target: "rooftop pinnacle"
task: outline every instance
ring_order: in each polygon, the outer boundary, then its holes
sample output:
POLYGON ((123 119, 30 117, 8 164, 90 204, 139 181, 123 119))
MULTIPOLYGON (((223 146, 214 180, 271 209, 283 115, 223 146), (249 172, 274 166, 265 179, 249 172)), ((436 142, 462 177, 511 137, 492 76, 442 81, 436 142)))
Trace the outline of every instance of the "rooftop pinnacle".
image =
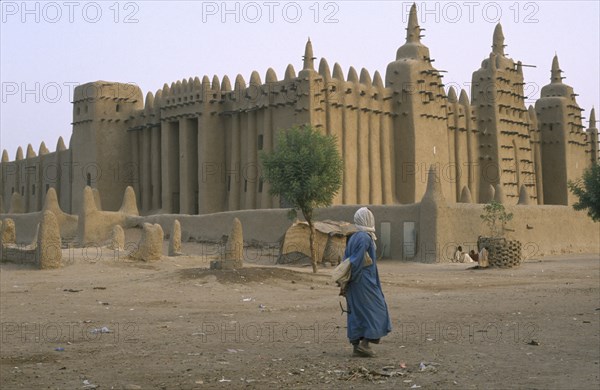
POLYGON ((551 75, 551 82, 554 83, 562 83, 562 81, 563 77, 561 75, 562 71, 560 68, 557 55, 555 53, 555 55, 552 62, 551 75))
POLYGON ((410 10, 409 15, 409 19, 408 21, 406 43, 420 43, 421 31, 422 31, 418 23, 416 4, 414 2, 410 10))
POLYGON ((498 23, 495 28, 493 35, 493 39, 492 52, 498 55, 504 56, 505 55, 504 51, 504 47, 506 46, 504 43, 504 37, 501 24, 499 23, 498 23))
POLYGON ((455 87, 450 87, 448 93, 448 101, 452 103, 454 103, 458 102, 458 100, 456 92, 454 88, 455 87))
POLYGON ((305 47, 305 53, 303 59, 304 60, 303 69, 305 70, 309 69, 310 70, 314 70, 314 58, 312 44, 310 40, 310 38, 309 37, 305 47))
POLYGON ((589 128, 591 129, 595 129, 596 127, 595 109, 596 108, 592 108, 590 112, 589 121, 589 128))

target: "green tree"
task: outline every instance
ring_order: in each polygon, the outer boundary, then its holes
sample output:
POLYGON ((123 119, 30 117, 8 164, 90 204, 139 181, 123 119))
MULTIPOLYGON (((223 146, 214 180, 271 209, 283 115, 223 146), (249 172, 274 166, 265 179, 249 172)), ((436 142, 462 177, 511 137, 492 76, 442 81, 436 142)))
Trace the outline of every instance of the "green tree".
POLYGON ((265 179, 271 184, 270 194, 279 196, 291 205, 290 218, 295 218, 299 209, 310 227, 310 247, 313 272, 317 273, 316 258, 316 250, 314 242, 315 232, 313 221, 314 208, 330 206, 342 183, 343 165, 337 146, 337 141, 335 137, 322 134, 309 125, 304 125, 279 132, 278 142, 274 151, 270 153, 261 153, 265 179))
POLYGON ((587 210, 587 214, 591 217, 593 221, 600 221, 600 164, 594 162, 591 167, 587 168, 584 172, 581 178, 575 181, 569 181, 568 186, 571 192, 578 197, 579 201, 573 205, 575 210, 587 210))
POLYGON ((486 223, 489 229, 490 229, 491 237, 501 237, 504 233, 506 223, 513 218, 513 213, 506 213, 504 206, 500 203, 494 200, 492 202, 484 206, 484 214, 480 215, 480 216, 484 223, 486 223))

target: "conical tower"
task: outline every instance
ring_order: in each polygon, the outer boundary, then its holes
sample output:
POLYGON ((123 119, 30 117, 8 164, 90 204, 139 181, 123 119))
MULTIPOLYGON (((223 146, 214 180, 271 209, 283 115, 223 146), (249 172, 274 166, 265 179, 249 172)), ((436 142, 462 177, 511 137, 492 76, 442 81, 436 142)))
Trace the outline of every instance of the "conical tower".
POLYGON ((502 27, 500 23, 498 23, 495 28, 493 35, 493 37, 492 52, 497 55, 500 56, 504 57, 505 55, 504 48, 507 46, 504 44, 505 38, 503 32, 502 27))
MULTIPOLYGON (((529 118, 524 101, 524 80, 521 63, 517 62, 506 56, 504 49, 506 45, 502 26, 498 23, 493 33, 491 54, 482 63, 481 68, 473 73, 472 81, 471 102, 477 117, 480 180, 479 185, 479 194, 485 194, 490 185, 494 187, 500 186, 507 204, 517 204, 520 186, 525 185, 530 195, 535 198, 537 192, 529 129, 529 118)), ((481 195, 476 201, 485 202, 481 195)))
POLYGON ((314 72, 314 60, 316 59, 313 54, 313 50, 312 45, 310 38, 309 37, 305 47, 305 53, 303 57, 303 70, 313 70, 314 72))
POLYGON ((298 74, 299 83, 296 110, 296 121, 299 123, 309 123, 318 128, 322 128, 325 120, 322 114, 323 110, 316 111, 319 100, 315 94, 320 92, 320 88, 316 88, 316 79, 322 78, 316 70, 315 71, 313 48, 310 38, 308 38, 305 47, 303 58, 303 68, 298 74))
MULTIPOLYGON (((414 3, 410 10, 405 43, 397 51, 396 60, 388 64, 386 72, 386 86, 393 91, 392 109, 394 113, 393 128, 395 151, 395 193, 399 203, 415 203, 425 194, 429 166, 447 164, 449 160, 446 114, 447 97, 444 92, 440 72, 433 67, 428 48, 421 43, 422 30, 418 23, 416 6, 414 3)), ((445 194, 454 194, 451 183, 447 180, 442 180, 445 194)))
POLYGON ((583 111, 577 104, 573 88, 563 82, 563 72, 559 64, 558 56, 556 55, 552 58, 550 83, 542 87, 540 97, 535 104, 535 108, 540 134, 544 204, 550 204, 563 205, 572 204, 576 199, 568 189, 567 181, 578 179, 589 164, 589 156, 587 156, 587 148, 586 135, 583 131, 581 111, 583 111))
POLYGON ((126 120, 136 111, 143 109, 143 95, 138 86, 130 84, 96 81, 77 86, 74 91, 73 108, 73 131, 70 145, 72 162, 80 165, 80 174, 72 174, 71 193, 71 212, 78 213, 83 205, 83 189, 88 185, 98 189, 103 195, 105 206, 109 210, 115 210, 120 204, 120 198, 126 186, 125 180, 119 179, 126 175, 131 161, 131 150, 129 146, 126 120))

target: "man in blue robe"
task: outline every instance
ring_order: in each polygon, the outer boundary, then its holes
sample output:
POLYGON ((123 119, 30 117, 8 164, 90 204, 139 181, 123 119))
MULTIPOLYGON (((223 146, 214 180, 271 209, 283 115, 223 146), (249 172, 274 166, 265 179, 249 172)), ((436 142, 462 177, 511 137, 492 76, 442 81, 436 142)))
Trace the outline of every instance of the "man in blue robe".
POLYGON ((368 343, 378 344, 380 338, 388 334, 391 330, 391 323, 385 299, 382 291, 376 263, 375 222, 372 212, 364 206, 357 211, 354 217, 354 221, 358 231, 351 236, 346 246, 345 259, 350 258, 351 268, 351 277, 346 289, 346 295, 348 308, 347 329, 347 335, 354 348, 354 356, 371 357, 375 355, 368 343))

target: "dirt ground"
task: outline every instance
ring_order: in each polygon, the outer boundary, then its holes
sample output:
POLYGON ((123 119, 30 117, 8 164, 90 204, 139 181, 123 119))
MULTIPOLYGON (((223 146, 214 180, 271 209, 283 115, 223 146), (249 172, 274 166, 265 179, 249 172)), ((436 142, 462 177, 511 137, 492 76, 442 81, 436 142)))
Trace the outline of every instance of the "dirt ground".
MULTIPOLYGON (((330 281, 331 268, 323 268, 315 276, 309 267, 273 266, 273 255, 263 253, 240 271, 208 271, 210 255, 167 257, 153 264, 129 261, 104 248, 101 257, 77 249, 62 251, 68 265, 61 270, 41 271, 17 264, 0 264, 1 312, 0 389, 158 389, 235 388, 291 388, 554 389, 596 389, 600 387, 600 260, 597 254, 567 255, 531 260, 514 269, 469 270, 466 264, 429 265, 388 260, 379 262, 379 270, 393 325, 393 332, 375 346, 376 358, 354 358, 346 338, 346 315, 341 313, 337 288, 330 281)), ((209 253, 204 245, 185 243, 185 253, 209 253)))

